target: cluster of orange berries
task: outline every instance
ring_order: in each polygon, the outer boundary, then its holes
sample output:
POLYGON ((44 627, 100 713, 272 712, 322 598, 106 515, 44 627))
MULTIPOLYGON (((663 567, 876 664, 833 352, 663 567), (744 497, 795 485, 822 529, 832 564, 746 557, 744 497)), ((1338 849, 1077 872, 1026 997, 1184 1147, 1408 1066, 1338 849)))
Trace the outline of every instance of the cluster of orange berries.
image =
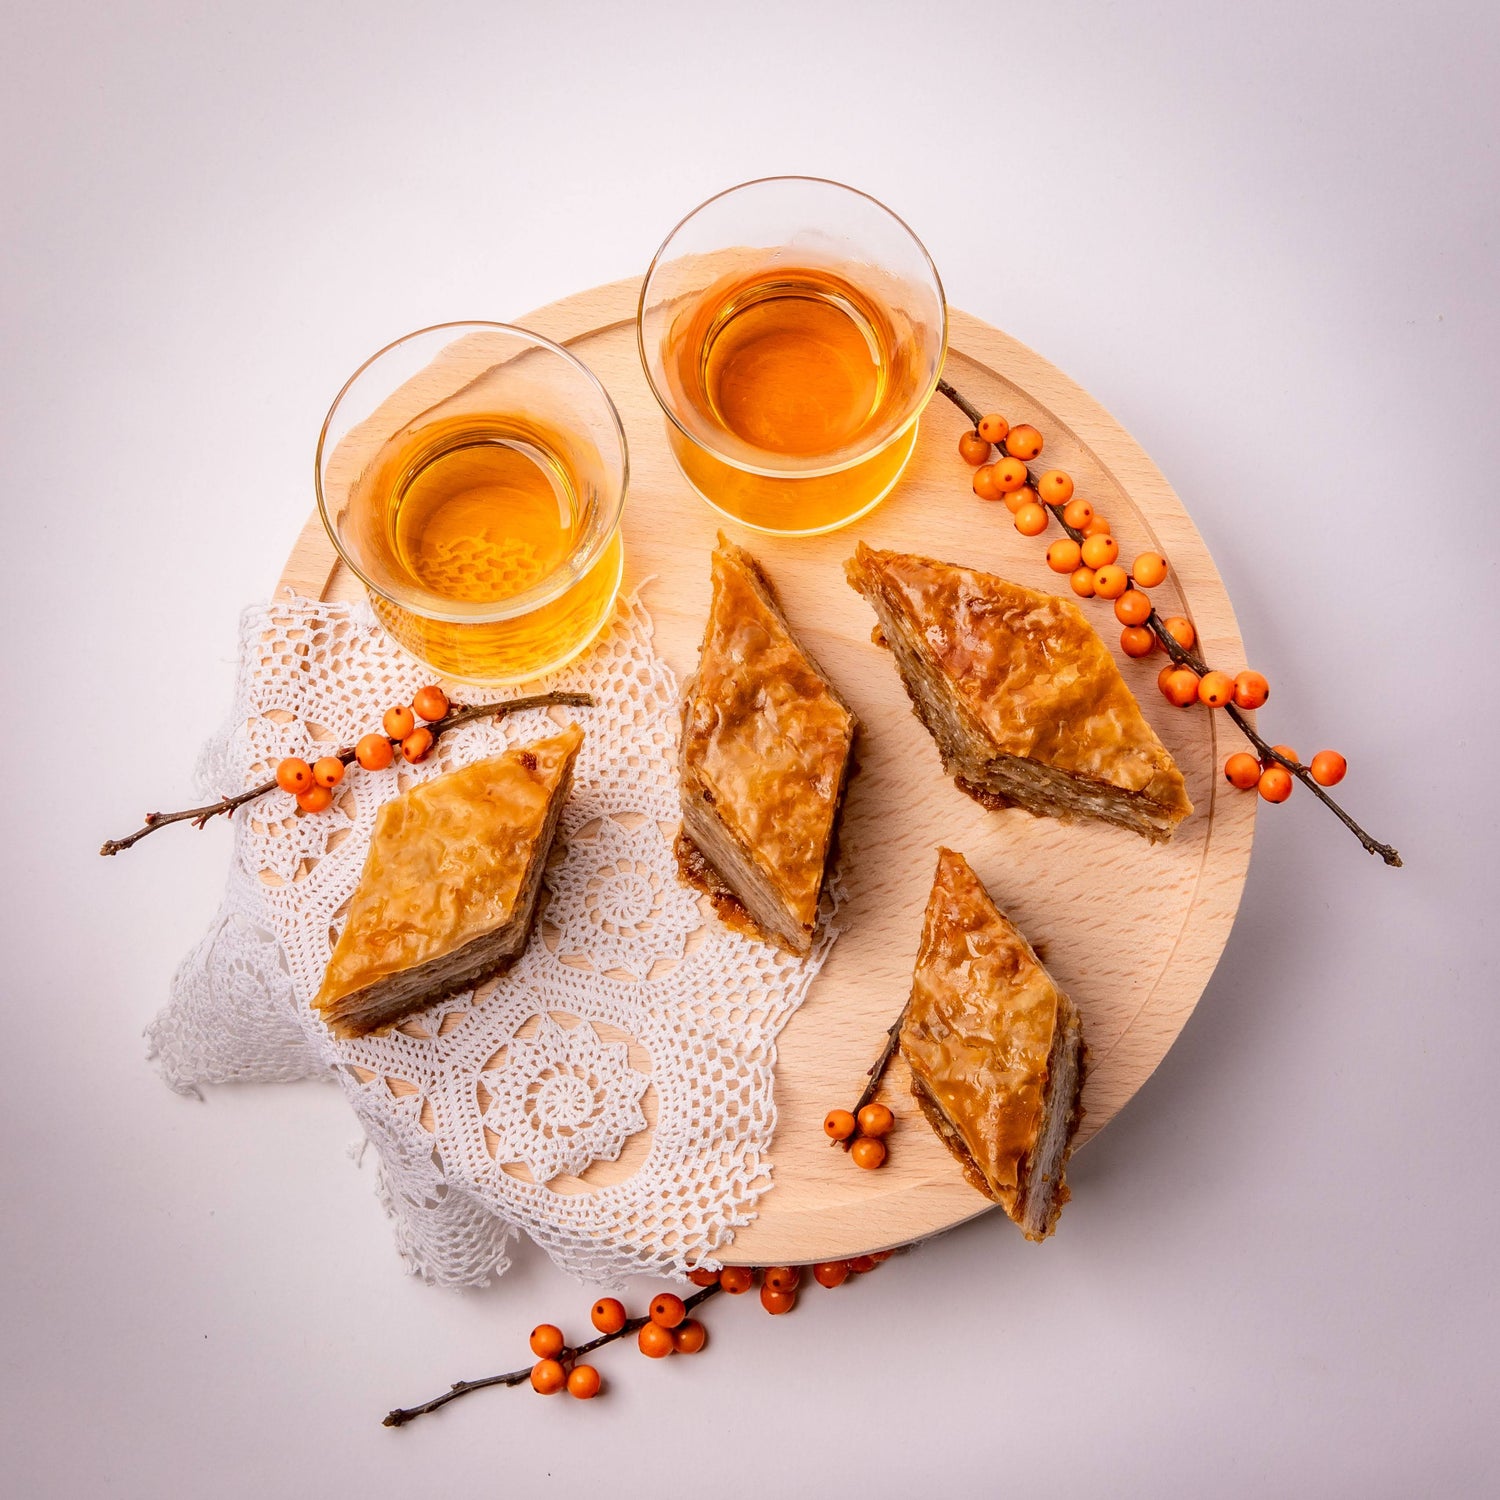
MULTIPOLYGON (((1003 416, 991 413, 981 418, 976 428, 960 436, 960 456, 975 469, 973 491, 983 500, 1004 500, 1023 536, 1041 535, 1048 527, 1053 508, 1060 507, 1064 525, 1082 534, 1081 542, 1070 535, 1050 544, 1046 563, 1055 572, 1068 575, 1074 594, 1111 600, 1121 627, 1121 649, 1132 658, 1144 658, 1162 646, 1156 632, 1148 626, 1154 610, 1146 589, 1160 585, 1168 575, 1168 561, 1158 552, 1142 552, 1127 569, 1119 564, 1119 544, 1110 534, 1109 523, 1084 499, 1075 495, 1074 480, 1061 469, 1048 470, 1032 482, 1026 463, 1042 452, 1043 435, 1028 423, 1012 428, 1003 416), (990 463, 993 446, 1003 444, 1007 456, 990 463)), ((1200 674, 1184 664, 1170 660, 1158 675, 1158 687, 1168 702, 1183 708, 1199 702, 1210 708, 1259 709, 1269 698, 1269 684, 1261 673, 1246 670, 1232 676, 1216 669, 1200 674)), ((1224 775, 1238 789, 1256 788, 1267 801, 1282 802, 1290 796, 1294 779, 1289 769, 1271 756, 1261 760, 1243 751, 1227 758, 1224 775)), ((1335 751, 1320 751, 1307 770, 1319 785, 1332 786, 1342 779, 1347 767, 1344 758, 1335 751)), ((1194 627, 1185 617, 1162 618, 1160 625, 1185 653, 1197 643, 1194 627)), ((1273 751, 1298 764, 1295 754, 1279 745, 1273 751)))
MULTIPOLYGON (((387 710, 383 717, 383 732, 363 735, 351 755, 365 770, 376 771, 392 765, 397 748, 408 763, 417 764, 429 754, 436 740, 428 725, 445 718, 451 705, 444 691, 435 684, 420 688, 409 705, 398 705, 387 710)), ((279 787, 294 796, 301 811, 312 813, 324 812, 333 802, 333 791, 344 776, 347 752, 342 756, 325 756, 311 763, 299 757, 287 757, 279 762, 274 776, 279 787)))
POLYGON ((1153 609, 1145 589, 1164 583, 1170 569, 1161 553, 1144 552, 1127 568, 1119 564, 1120 546, 1110 533, 1110 522, 1087 500, 1075 494, 1074 480, 1062 469, 1048 469, 1033 482, 1026 463, 1039 455, 1045 442, 1040 431, 1027 423, 1012 428, 1003 416, 994 412, 981 418, 976 429, 961 435, 959 453, 974 469, 973 490, 982 500, 1003 500, 1013 516, 1016 529, 1026 536, 1039 536, 1047 530, 1054 510, 1060 510, 1064 525, 1081 534, 1081 540, 1070 535, 1053 542, 1045 555, 1048 565, 1055 573, 1067 575, 1073 592, 1081 598, 1100 597, 1114 602, 1116 616, 1122 625, 1121 648, 1132 657, 1146 656, 1158 647, 1157 637, 1147 626, 1153 609), (992 446, 1004 444, 1007 456, 990 463, 992 446))
MULTIPOLYGON (((565 1391, 579 1399, 592 1399, 603 1387, 597 1368, 577 1361, 559 1326, 543 1323, 532 1331, 529 1342, 532 1353, 538 1357, 528 1376, 533 1389, 544 1396, 565 1391)), ((687 1303, 673 1292, 663 1292, 654 1297, 637 1330, 637 1347, 647 1358, 658 1359, 674 1354, 696 1354, 705 1347, 708 1332, 702 1322, 689 1316, 687 1303)), ((699 1288, 718 1286, 725 1294, 742 1295, 760 1283, 760 1301, 766 1312, 774 1316, 788 1313, 795 1307, 804 1267, 774 1266, 761 1271, 749 1267, 729 1266, 720 1271, 697 1270, 689 1274, 690 1281, 699 1288)), ((819 1263, 808 1268, 816 1282, 827 1289, 841 1286, 850 1276, 868 1273, 895 1253, 886 1251, 843 1260, 819 1263)), ((600 1298, 589 1313, 593 1328, 608 1339, 622 1334, 631 1321, 623 1303, 615 1297, 600 1298)))
MULTIPOLYGON (((1294 784, 1294 776, 1281 762, 1272 757, 1259 758, 1247 752, 1237 752, 1229 756, 1224 765, 1225 778, 1235 787, 1247 790, 1255 787, 1263 799, 1274 803, 1284 802, 1290 797, 1294 784)), ((1307 768, 1313 780, 1321 786, 1330 787, 1341 781, 1347 770, 1347 762, 1341 754, 1332 750, 1322 750, 1315 755, 1307 768)), ((1295 750, 1285 745, 1272 746, 1275 755, 1300 766, 1295 750)))
POLYGON ((857 1115, 845 1109, 834 1109, 825 1117, 824 1131, 833 1142, 849 1142, 851 1137, 856 1137, 848 1147, 849 1153, 856 1165, 866 1170, 877 1170, 887 1160, 887 1149, 884 1138, 894 1126, 894 1116, 887 1106, 877 1103, 869 1103, 860 1108, 857 1115))
POLYGON ((690 1273, 690 1280, 697 1286, 719 1285, 724 1292, 733 1295, 743 1295, 755 1286, 758 1273, 760 1281, 760 1301, 765 1311, 773 1316, 788 1313, 795 1307, 804 1269, 810 1270, 813 1279, 822 1287, 831 1289, 842 1285, 850 1275, 866 1274, 891 1256, 894 1251, 882 1251, 849 1259, 817 1263, 807 1268, 792 1266, 769 1267, 759 1273, 750 1267, 730 1266, 719 1272, 697 1271, 690 1273))

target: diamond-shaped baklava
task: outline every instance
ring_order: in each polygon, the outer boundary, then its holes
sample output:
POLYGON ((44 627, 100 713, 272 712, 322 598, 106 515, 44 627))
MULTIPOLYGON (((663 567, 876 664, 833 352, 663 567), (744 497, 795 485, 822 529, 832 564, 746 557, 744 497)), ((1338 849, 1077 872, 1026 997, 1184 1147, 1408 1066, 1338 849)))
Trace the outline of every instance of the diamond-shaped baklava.
POLYGON ((900 1049, 912 1075, 913 1093, 935 1131, 958 1160, 970 1184, 1004 1208, 1031 1240, 1049 1236, 1069 1195, 1064 1169, 1082 1113, 1080 1101, 1086 1058, 1081 1022, 1072 1003, 1050 977, 1026 939, 996 906, 962 855, 942 848, 927 908, 909 1003, 900 1034, 900 1049))
POLYGON ((917 715, 938 743, 945 769, 966 793, 993 809, 1013 806, 1064 820, 1095 819, 1130 829, 1154 842, 1167 840, 1192 809, 1180 771, 1146 720, 1103 641, 1073 603, 973 569, 906 554, 874 550, 862 544, 845 568, 849 583, 873 605, 917 715))
POLYGON ((753 557, 721 536, 712 560, 712 598, 697 670, 684 689, 679 761, 682 819, 676 854, 685 879, 708 892, 723 920, 800 956, 811 950, 822 888, 850 763, 857 720, 792 632, 765 575, 753 557))
POLYGON ((314 1006, 337 1036, 352 1037, 384 1031, 408 1015, 506 968, 522 951, 530 934, 545 864, 569 787, 583 731, 574 725, 558 735, 485 759, 418 785, 380 807, 366 862, 314 1006))

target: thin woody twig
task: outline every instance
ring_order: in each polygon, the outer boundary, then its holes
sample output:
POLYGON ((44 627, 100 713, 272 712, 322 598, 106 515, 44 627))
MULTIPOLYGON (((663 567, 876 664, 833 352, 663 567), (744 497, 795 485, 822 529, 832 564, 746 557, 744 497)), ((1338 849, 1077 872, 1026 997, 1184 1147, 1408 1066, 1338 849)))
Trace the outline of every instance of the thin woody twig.
MULTIPOLYGON (((148 834, 175 823, 188 821, 201 830, 212 817, 230 815, 241 806, 265 794, 279 790, 275 777, 245 791, 204 806, 170 813, 147 813, 141 828, 124 838, 106 840, 99 851, 102 856, 111 856, 131 847, 148 834)), ((550 692, 490 704, 452 705, 444 717, 427 725, 435 740, 447 731, 483 717, 510 714, 536 708, 554 706, 592 707, 595 702, 590 694, 576 692, 550 692)), ((356 752, 352 746, 333 753, 345 765, 353 763, 356 752)))
MULTIPOLYGON (((1256 749, 1262 762, 1273 761, 1283 766, 1319 800, 1330 809, 1370 853, 1379 856, 1389 867, 1402 866, 1400 854, 1391 846, 1377 841, 1361 827, 1313 777, 1309 767, 1285 757, 1264 739, 1236 705, 1230 703, 1224 711, 1256 749)), ((1202 676, 1210 669, 1198 652, 1182 647, 1168 632, 1154 605, 1147 624, 1172 660, 1202 676)), ((983 413, 946 380, 939 379, 937 388, 977 428, 983 413)), ((1065 533, 1076 542, 1083 543, 1085 532, 1066 524, 1063 506, 1042 502, 1039 493, 1037 498, 1058 521, 1065 533)), ((1027 483, 1035 492, 1037 477, 1027 465, 1027 483)), ((1005 443, 996 445, 1009 456, 1005 443)))
MULTIPOLYGON (((886 1072, 898 1049, 900 1032, 909 1008, 909 1000, 899 1013, 888 1030, 882 1049, 875 1062, 867 1071, 867 1082, 851 1112, 857 1118, 860 1111, 875 1099, 886 1072)), ((852 1135, 847 1138, 832 1142, 846 1151, 850 1150, 856 1137, 852 1135)))

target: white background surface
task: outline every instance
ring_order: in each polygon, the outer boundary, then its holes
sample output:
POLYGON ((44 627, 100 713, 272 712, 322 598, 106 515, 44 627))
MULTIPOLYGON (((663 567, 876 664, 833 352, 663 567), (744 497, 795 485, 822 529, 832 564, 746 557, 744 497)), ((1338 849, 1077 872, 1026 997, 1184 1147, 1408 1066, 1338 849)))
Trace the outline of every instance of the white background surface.
POLYGON ((0 94, 0 390, 5 674, 3 1180, 3 1489, 20 1496, 535 1494, 909 1495, 915 1493, 1408 1496, 1495 1493, 1496 1369, 1496 661, 1497 127, 1500 15, 1492 4, 813 5, 10 4, 0 94), (1305 793, 1262 814, 1250 884, 1225 959, 1181 1041, 1142 1094, 1076 1163, 1074 1204, 1041 1249, 992 1216, 774 1322, 748 1299, 713 1304, 710 1353, 657 1366, 622 1348, 600 1358, 611 1393, 591 1406, 491 1391, 398 1433, 377 1425, 386 1408, 524 1361, 525 1333, 544 1316, 578 1328, 591 1298, 530 1255, 490 1292, 444 1295, 403 1277, 339 1094, 325 1087, 219 1089, 202 1105, 171 1096, 144 1062, 141 1031, 218 902, 229 831, 167 833, 108 863, 96 845, 185 794, 194 750, 227 705, 237 609, 266 593, 309 509, 316 426, 344 376, 387 338, 441 318, 506 316, 642 268, 669 224, 718 187, 776 170, 837 176, 884 197, 925 236, 956 304, 995 321, 1058 363, 1122 418, 1186 499, 1232 590, 1251 657, 1275 685, 1265 724, 1305 752, 1333 743, 1350 757, 1347 805, 1407 856, 1402 872, 1376 864, 1305 793))

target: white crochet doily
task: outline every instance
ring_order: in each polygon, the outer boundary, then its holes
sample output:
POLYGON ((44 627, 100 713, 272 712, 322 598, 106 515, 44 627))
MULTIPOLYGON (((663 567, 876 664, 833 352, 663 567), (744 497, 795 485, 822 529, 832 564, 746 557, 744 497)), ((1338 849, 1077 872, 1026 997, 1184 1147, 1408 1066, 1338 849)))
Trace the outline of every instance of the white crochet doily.
MULTIPOLYGON (((563 1268, 590 1281, 615 1282, 632 1273, 675 1275, 715 1257, 770 1185, 775 1038, 818 972, 835 932, 827 920, 811 959, 801 962, 723 928, 677 880, 671 845, 677 822, 675 680, 652 646, 649 616, 631 600, 588 653, 542 686, 590 691, 598 705, 478 721, 445 735, 427 763, 371 773, 351 767, 329 812, 303 816, 278 792, 236 812, 234 854, 225 900, 208 933, 175 975, 170 1002, 147 1033, 166 1080, 181 1092, 229 1080, 279 1081, 333 1074, 380 1156, 379 1189, 409 1268, 436 1284, 478 1285, 507 1269, 509 1240, 521 1228, 563 1268), (418 1015, 388 1036, 337 1042, 309 1008, 361 870, 377 807, 409 784, 546 734, 574 718, 586 732, 546 880, 545 904, 527 952, 505 976, 418 1015)), ((234 711, 201 755, 197 776, 204 797, 225 795, 267 778, 277 759, 352 743, 430 677, 382 634, 367 606, 288 599, 245 611, 234 711)))

